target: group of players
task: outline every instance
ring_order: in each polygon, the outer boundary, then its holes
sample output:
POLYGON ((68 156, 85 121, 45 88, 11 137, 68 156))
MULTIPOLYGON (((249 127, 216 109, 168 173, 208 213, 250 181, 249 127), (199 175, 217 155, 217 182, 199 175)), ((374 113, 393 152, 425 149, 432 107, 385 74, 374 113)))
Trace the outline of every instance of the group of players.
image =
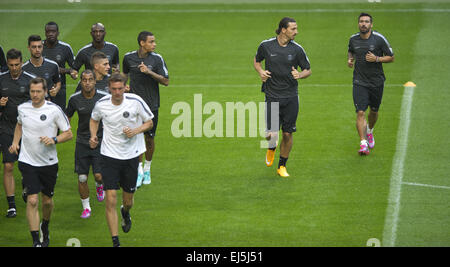
POLYGON ((74 113, 78 113, 78 123, 75 153, 75 171, 78 175, 78 185, 82 206, 81 218, 90 218, 91 212, 87 180, 91 166, 95 181, 98 201, 103 201, 106 195, 106 215, 114 246, 119 246, 116 204, 117 200, 116 191, 122 188, 123 196, 121 211, 123 232, 128 232, 132 226, 129 212, 133 204, 133 194, 140 185, 151 183, 150 167, 155 146, 154 139, 158 120, 159 96, 159 84, 169 85, 169 77, 167 67, 162 56, 154 52, 156 47, 155 36, 147 31, 140 32, 137 39, 138 50, 124 54, 121 73, 119 62, 119 48, 105 39, 106 32, 104 24, 98 23, 91 26, 92 42, 80 49, 75 57, 70 45, 58 39, 60 27, 53 21, 45 25, 45 41, 38 35, 29 35, 28 40, 29 60, 23 63, 21 51, 13 48, 8 50, 5 57, 2 48, 0 52, 0 106, 1 110, 0 125, 0 142, 4 167, 3 172, 4 184, 8 205, 7 218, 16 217, 15 184, 13 176, 14 162, 19 161, 18 167, 22 174, 23 198, 27 205, 27 217, 34 246, 49 246, 49 232, 48 227, 53 206, 53 192, 57 177, 58 165, 55 145, 72 139, 70 121, 74 113), (66 107, 66 75, 80 80, 74 94, 70 96, 66 107), (42 193, 42 223, 39 223, 38 193, 42 193), (77 73, 84 65, 84 72, 77 73))
MULTIPOLYGON (((133 204, 133 195, 137 187, 150 183, 150 166, 155 145, 154 138, 158 120, 158 109, 160 104, 159 84, 169 85, 169 77, 166 65, 161 55, 155 53, 155 36, 146 30, 138 34, 138 50, 125 54, 120 72, 118 47, 104 40, 106 32, 103 24, 97 23, 91 26, 92 42, 81 49, 75 58, 70 45, 58 40, 59 31, 56 23, 50 22, 45 25, 46 41, 32 34, 27 41, 31 59, 23 64, 21 52, 12 48, 6 54, 6 72, 0 73, 0 105, 2 112, 0 119, 0 143, 3 155, 5 189, 9 206, 6 217, 15 217, 14 182, 12 174, 19 149, 19 169, 23 175, 24 198, 27 202, 27 215, 34 246, 49 246, 48 225, 53 204, 52 199, 57 173, 57 162, 55 144, 71 140, 70 120, 76 111, 79 117, 75 154, 75 170, 79 179, 79 190, 83 209, 81 217, 88 218, 91 214, 87 181, 91 165, 95 179, 98 200, 102 202, 106 195, 106 217, 114 246, 121 246, 118 237, 117 190, 123 189, 123 198, 121 210, 123 232, 128 232, 131 227, 130 210, 133 204), (85 69, 80 75, 80 81, 75 93, 70 96, 66 109, 66 89, 65 74, 77 79, 79 69, 84 65, 85 69), (48 117, 55 120, 50 132, 46 136, 39 132, 41 122, 49 122, 48 117), (36 194, 43 192, 43 220, 40 226, 36 194), (51 114, 43 114, 40 110, 44 105, 51 114), (39 226, 43 234, 39 241, 39 226), (49 101, 43 100, 46 93, 49 101), (145 164, 141 163, 145 153, 145 164), (36 162, 35 157, 40 158, 41 162, 36 162), (35 136, 34 142, 28 136, 35 136), (35 145, 38 136, 40 141, 35 145), (66 62, 70 68, 66 70, 66 62), (19 142, 22 136, 21 148, 19 142)), ((282 131, 279 163, 276 173, 282 177, 290 177, 285 167, 292 147, 299 107, 298 80, 311 76, 310 62, 303 47, 294 41, 298 31, 295 19, 285 17, 279 23, 276 37, 262 41, 252 63, 262 82, 262 90, 265 94, 267 139, 269 143, 265 161, 268 168, 273 164, 280 126, 282 131), (265 61, 264 69, 261 61, 265 61)), ((394 62, 393 51, 385 37, 372 29, 373 25, 372 16, 362 12, 358 18, 359 33, 350 36, 348 50, 348 67, 353 68, 353 97, 356 114, 356 126, 360 139, 359 155, 368 155, 375 144, 373 132, 382 98, 385 78, 382 63, 394 62), (365 112, 369 106, 370 110, 367 123, 365 112)))

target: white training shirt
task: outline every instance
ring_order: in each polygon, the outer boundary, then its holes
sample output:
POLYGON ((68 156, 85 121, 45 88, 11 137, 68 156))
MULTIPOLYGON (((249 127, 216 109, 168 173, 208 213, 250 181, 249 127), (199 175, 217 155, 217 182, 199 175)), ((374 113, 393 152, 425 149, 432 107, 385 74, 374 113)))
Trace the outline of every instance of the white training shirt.
POLYGON ((37 167, 53 165, 58 163, 56 145, 51 145, 47 146, 40 142, 40 137, 46 136, 51 138, 57 136, 58 129, 64 132, 70 129, 70 124, 66 116, 60 107, 52 102, 46 101, 41 107, 37 108, 33 107, 31 100, 18 106, 18 116, 17 120, 22 126, 22 136, 19 156, 18 160, 33 166, 37 167))
POLYGON ((129 139, 123 131, 124 127, 135 128, 141 126, 143 122, 151 120, 154 116, 147 104, 138 95, 130 93, 124 93, 124 98, 122 103, 117 106, 113 104, 111 100, 112 96, 108 95, 97 101, 90 117, 96 121, 102 120, 103 126, 103 136, 100 153, 105 156, 117 159, 124 160, 135 158, 146 151, 143 132, 129 139))

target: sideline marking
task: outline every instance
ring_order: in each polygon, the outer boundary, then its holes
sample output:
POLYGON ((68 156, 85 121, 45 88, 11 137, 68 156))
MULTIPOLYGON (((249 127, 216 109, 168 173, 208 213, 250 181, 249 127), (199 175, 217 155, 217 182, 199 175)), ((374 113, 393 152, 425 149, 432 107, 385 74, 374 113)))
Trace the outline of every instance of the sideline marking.
POLYGON ((386 214, 383 237, 383 246, 390 247, 395 247, 397 228, 400 209, 401 189, 404 167, 404 163, 406 155, 408 142, 408 135, 410 123, 410 115, 414 92, 416 86, 413 82, 404 83, 404 92, 401 107, 400 121, 398 129, 396 151, 395 153, 390 181, 390 189, 388 201, 388 205, 386 214))

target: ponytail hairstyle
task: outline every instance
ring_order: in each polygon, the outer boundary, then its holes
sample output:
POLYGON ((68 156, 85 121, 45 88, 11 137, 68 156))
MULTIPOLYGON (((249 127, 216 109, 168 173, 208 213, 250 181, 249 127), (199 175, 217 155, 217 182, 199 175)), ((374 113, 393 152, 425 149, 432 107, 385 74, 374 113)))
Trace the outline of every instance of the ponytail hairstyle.
POLYGON ((284 17, 284 19, 283 17, 279 23, 278 29, 275 31, 278 36, 281 32, 282 28, 288 28, 289 23, 296 23, 296 21, 292 18, 288 17, 284 17))

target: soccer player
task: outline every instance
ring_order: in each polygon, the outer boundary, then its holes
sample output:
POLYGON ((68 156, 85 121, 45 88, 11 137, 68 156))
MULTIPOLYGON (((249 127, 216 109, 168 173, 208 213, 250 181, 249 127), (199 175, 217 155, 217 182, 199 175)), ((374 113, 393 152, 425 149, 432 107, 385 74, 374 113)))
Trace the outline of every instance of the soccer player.
MULTIPOLYGON (((95 75, 96 80, 95 89, 102 91, 106 93, 109 93, 108 82, 109 76, 110 78, 109 72, 110 68, 109 61, 107 57, 104 53, 100 51, 97 51, 92 54, 91 60, 91 64, 93 67, 93 71, 95 75)), ((81 80, 76 88, 76 92, 80 91, 82 86, 81 85, 81 80)))
MULTIPOLYGON (((104 197, 103 185, 102 181, 100 161, 100 145, 92 150, 89 145, 90 134, 89 127, 90 119, 92 111, 96 102, 108 93, 97 90, 95 86, 96 82, 95 75, 92 70, 86 69, 81 74, 81 91, 70 96, 68 103, 66 113, 70 121, 75 112, 78 112, 78 124, 75 153, 75 171, 78 175, 78 187, 83 209, 82 211, 81 218, 89 218, 91 215, 91 209, 89 199, 89 195, 88 178, 90 166, 92 166, 92 170, 96 183, 97 201, 103 201, 104 197)), ((98 137, 101 140, 102 133, 101 128, 98 137)))
POLYGON ((4 52, 2 47, 0 45, 0 72, 4 72, 8 70, 7 64, 6 61, 4 52))
POLYGON ((105 26, 101 23, 95 23, 91 28, 92 42, 79 50, 76 56, 74 64, 74 68, 77 72, 84 65, 86 69, 92 69, 91 60, 92 54, 97 51, 100 51, 107 55, 109 60, 109 64, 112 68, 109 73, 119 71, 119 50, 117 46, 113 43, 104 41, 106 34, 105 26))
POLYGON ((278 175, 285 177, 289 176, 286 169, 286 165, 293 143, 293 132, 296 132, 296 122, 299 109, 298 84, 298 79, 305 79, 311 75, 310 63, 303 47, 294 41, 295 38, 298 33, 298 27, 296 21, 292 18, 285 17, 279 22, 279 26, 276 32, 277 36, 261 42, 254 59, 254 67, 262 81, 262 90, 265 94, 266 112, 267 140, 269 140, 269 145, 266 155, 266 164, 268 167, 272 166, 277 145, 278 135, 278 130, 280 125, 282 130, 282 139, 280 147, 280 157, 277 171, 278 175), (278 112, 279 117, 273 118, 279 125, 272 125, 272 114, 275 117, 278 112), (263 69, 262 64, 263 59, 265 62, 265 69, 263 69), (301 72, 297 71, 300 66, 301 72), (280 108, 277 113, 276 107, 280 108))
POLYGON ((136 189, 136 185, 137 169, 139 161, 139 155, 145 152, 145 146, 142 139, 142 133, 150 129, 153 125, 152 121, 153 115, 146 103, 139 96, 125 92, 127 77, 119 73, 113 73, 109 80, 109 87, 111 94, 97 101, 92 113, 90 123, 90 145, 93 149, 99 145, 98 131, 100 120, 102 120, 103 126, 103 137, 101 145, 101 149, 102 177, 106 194, 106 214, 107 222, 113 242, 113 246, 120 246, 118 234, 118 219, 116 207, 117 199, 117 191, 121 187, 123 191, 121 211, 122 219, 122 230, 126 233, 130 231, 131 227, 131 221, 130 210, 133 205, 133 196, 136 189))
POLYGON ((59 72, 59 68, 58 63, 52 60, 43 57, 43 44, 40 35, 31 35, 28 39, 28 47, 31 56, 30 59, 23 64, 23 69, 28 72, 38 77, 44 78, 49 89, 48 92, 50 99, 54 99, 59 92, 61 88, 61 78, 59 72))
POLYGON ((375 142, 373 134, 373 129, 378 118, 378 113, 382 98, 385 78, 382 63, 389 63, 394 61, 394 53, 387 39, 381 34, 373 30, 373 23, 372 16, 366 13, 360 13, 358 20, 359 32, 351 36, 348 47, 348 67, 354 68, 353 75, 353 99, 357 114, 356 119, 356 126, 360 139, 360 148, 358 152, 361 155, 368 155, 371 149, 375 147, 375 142), (370 105, 370 111, 368 115, 368 124, 366 119, 365 112, 370 105))
POLYGON ((22 52, 13 48, 7 52, 7 65, 9 70, 0 74, 0 109, 1 113, 0 118, 0 142, 1 152, 3 155, 3 180, 8 206, 6 217, 11 218, 16 217, 17 214, 15 202, 15 183, 13 175, 14 163, 18 158, 16 154, 10 153, 8 149, 12 144, 15 126, 17 122, 17 107, 30 99, 29 94, 29 83, 35 76, 22 70, 22 52))
POLYGON ((33 246, 38 246, 47 247, 49 244, 49 224, 54 204, 53 201, 54 189, 58 174, 58 161, 56 148, 56 144, 66 142, 72 138, 72 134, 68 120, 61 108, 57 105, 44 99, 47 92, 46 80, 38 76, 30 81, 30 93, 31 100, 18 106, 18 111, 17 124, 15 129, 13 142, 9 149, 10 153, 19 154, 19 162, 18 166, 23 178, 23 184, 27 202, 27 218, 31 235, 33 240, 33 246), (42 214, 43 220, 40 226, 39 224, 40 220, 38 207, 40 191, 42 200, 42 214), (42 243, 39 238, 39 230, 42 230, 42 243), (57 135, 59 129, 61 133, 57 135))
POLYGON ((151 184, 151 172, 150 168, 155 148, 155 137, 158 121, 158 112, 160 105, 159 83, 168 86, 169 82, 169 76, 166 64, 162 56, 154 52, 156 48, 155 36, 150 32, 144 31, 139 33, 137 40, 138 41, 139 49, 135 51, 127 53, 124 57, 123 62, 123 70, 124 74, 129 75, 130 81, 130 92, 137 94, 145 101, 152 111, 154 115, 153 124, 153 128, 149 131, 145 133, 145 141, 147 149, 145 156, 145 163, 142 168, 142 155, 140 159, 137 186, 141 186, 142 183, 147 184, 151 184))
POLYGON ((74 54, 72 49, 70 45, 58 39, 59 33, 59 28, 57 23, 50 21, 45 26, 45 30, 46 40, 43 41, 43 50, 42 55, 46 58, 54 61, 58 64, 59 68, 59 72, 61 77, 61 87, 58 93, 54 97, 50 97, 51 101, 57 104, 64 110, 66 105, 66 74, 70 75, 74 79, 76 79, 76 72, 72 69, 74 61, 74 54), (70 68, 66 68, 66 62, 69 67, 70 68))

